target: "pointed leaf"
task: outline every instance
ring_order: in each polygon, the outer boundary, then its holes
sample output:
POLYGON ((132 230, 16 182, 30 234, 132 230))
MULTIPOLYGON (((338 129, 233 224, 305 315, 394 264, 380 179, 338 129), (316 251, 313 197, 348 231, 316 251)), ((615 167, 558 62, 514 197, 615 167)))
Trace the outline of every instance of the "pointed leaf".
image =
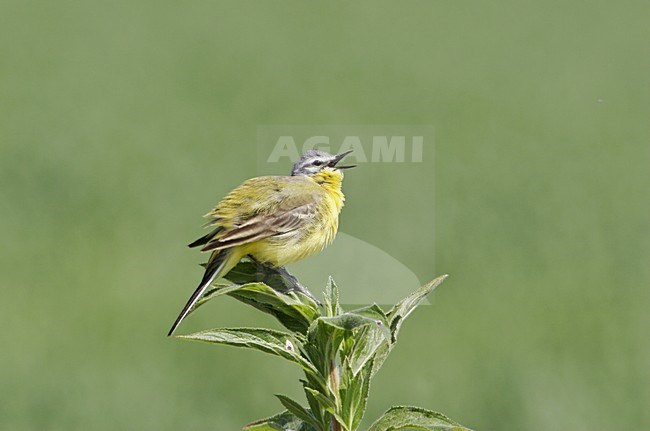
POLYGON ((245 258, 223 278, 217 280, 190 311, 191 313, 211 299, 226 294, 276 317, 288 329, 295 331, 305 333, 312 321, 320 315, 317 303, 308 296, 295 290, 295 280, 288 279, 278 271, 245 258))
POLYGON ((352 431, 354 430, 350 429, 343 419, 338 413, 334 412, 331 412, 332 415, 341 426, 341 428, 345 431, 352 431))
POLYGON ((388 346, 391 340, 390 326, 386 316, 381 308, 376 305, 353 310, 331 318, 323 317, 316 321, 321 321, 325 324, 344 330, 353 330, 354 332, 352 336, 346 338, 343 346, 341 350, 342 355, 349 360, 354 373, 355 374, 359 372, 370 358, 374 356, 376 351, 383 345, 388 346))
POLYGON ((383 330, 377 327, 369 326, 364 327, 360 328, 354 337, 354 343, 350 350, 348 357, 352 369, 355 374, 359 372, 365 365, 368 361, 374 357, 378 350, 389 345, 383 330))
POLYGON ((369 431, 393 431, 405 429, 413 429, 431 431, 471 431, 471 430, 457 423, 440 413, 416 407, 398 406, 390 409, 381 416, 369 429, 369 431))
POLYGON ((215 297, 226 294, 255 307, 264 312, 273 315, 289 330, 304 333, 310 325, 320 314, 315 303, 305 295, 295 292, 284 294, 263 283, 250 283, 242 285, 219 285, 209 290, 199 302, 200 305, 215 297))
POLYGON ((319 320, 328 325, 344 330, 353 330, 360 327, 368 325, 380 328, 385 337, 390 340, 391 334, 390 334, 388 321, 386 316, 381 308, 374 304, 370 306, 347 312, 331 317, 320 317, 319 320))
POLYGON ((373 358, 371 358, 365 365, 358 377, 361 381, 361 390, 358 403, 354 414, 352 418, 352 429, 357 429, 363 418, 366 408, 367 401, 369 393, 370 382, 372 377, 373 363, 373 358))
POLYGON ((297 280, 289 274, 263 264, 253 261, 248 258, 244 258, 223 278, 239 285, 255 283, 262 283, 269 286, 276 291, 288 295, 296 294, 303 302, 314 307, 318 306, 314 298, 310 297, 310 293, 305 294, 301 292, 302 286, 296 284, 297 280))
POLYGON ((304 333, 310 325, 320 314, 315 305, 314 306, 304 303, 296 293, 286 294, 281 293, 262 283, 254 283, 240 286, 240 288, 227 293, 235 298, 275 317, 289 330, 304 333))
POLYGON ((297 402, 286 396, 282 395, 276 394, 276 396, 287 410, 292 413, 297 417, 305 422, 310 424, 316 428, 322 431, 322 426, 315 418, 311 412, 306 409, 301 405, 297 402))
POLYGON ((320 392, 313 389, 305 386, 304 388, 306 393, 307 394, 315 399, 325 411, 335 418, 343 427, 346 431, 348 429, 345 424, 345 420, 338 414, 336 404, 334 400, 324 395, 320 392))
POLYGON ((243 430, 248 431, 320 431, 310 424, 303 421, 288 411, 286 411, 268 418, 258 420, 243 427, 243 430))
POLYGON ((307 340, 304 345, 304 349, 310 361, 323 376, 328 376, 330 363, 336 355, 340 345, 344 338, 345 330, 326 324, 320 317, 313 322, 308 331, 307 336, 307 340))
POLYGON ((254 283, 263 283, 282 293, 286 293, 294 289, 294 281, 284 277, 281 273, 269 267, 251 260, 248 258, 244 258, 231 270, 226 274, 224 278, 236 284, 240 285, 254 283))
POLYGON ((317 400, 325 409, 329 411, 333 411, 336 409, 336 405, 334 401, 324 395, 320 392, 314 389, 309 387, 305 387, 304 390, 317 400))
POLYGON ((325 410, 323 406, 317 398, 313 394, 311 391, 319 392, 310 387, 308 381, 300 379, 301 384, 302 383, 306 398, 310 407, 310 411, 314 416, 316 420, 320 423, 324 422, 323 419, 323 413, 325 410))
POLYGON ((347 428, 353 429, 352 422, 360 396, 362 381, 353 374, 348 362, 347 361, 339 368, 340 374, 339 394, 340 404, 340 415, 347 428))
POLYGON ((374 364, 373 375, 377 372, 394 346, 400 329, 403 322, 410 314, 425 298, 428 295, 446 279, 448 275, 443 275, 426 284, 398 303, 386 314, 390 322, 391 342, 382 342, 380 346, 376 349, 374 364))
POLYGON ((371 377, 372 365, 372 358, 359 373, 355 375, 347 360, 340 368, 340 383, 339 392, 341 403, 341 416, 349 429, 356 429, 361 421, 365 411, 371 377))
POLYGON ((442 275, 418 289, 398 303, 387 313, 387 316, 390 321, 392 336, 392 342, 394 343, 402 323, 419 304, 437 287, 449 276, 447 275, 442 275))
POLYGON ((332 277, 329 277, 324 294, 325 302, 325 306, 326 316, 329 317, 335 316, 341 314, 342 310, 339 301, 339 293, 338 288, 335 283, 332 277))
POLYGON ((290 334, 284 332, 262 328, 218 328, 176 337, 183 339, 202 341, 210 343, 250 348, 284 358, 298 365, 308 372, 315 378, 323 380, 310 362, 301 357, 296 348, 300 343, 297 339, 290 334))
POLYGON ((202 305, 206 303, 210 300, 216 297, 224 295, 241 287, 240 285, 219 283, 212 286, 207 290, 204 294, 196 303, 188 315, 193 312, 202 305))

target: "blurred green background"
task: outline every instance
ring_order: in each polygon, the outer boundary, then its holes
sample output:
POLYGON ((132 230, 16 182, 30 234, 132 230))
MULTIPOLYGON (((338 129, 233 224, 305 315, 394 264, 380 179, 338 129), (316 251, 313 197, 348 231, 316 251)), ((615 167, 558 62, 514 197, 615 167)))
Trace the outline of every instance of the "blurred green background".
MULTIPOLYGON (((229 430, 282 409, 272 393, 301 397, 297 370, 282 361, 253 352, 178 341, 164 335, 201 275, 199 254, 184 247, 200 233, 201 215, 243 179, 256 175, 257 126, 291 124, 424 124, 436 127, 435 146, 426 147, 422 164, 366 164, 346 177, 347 204, 341 219, 341 230, 378 247, 408 266, 423 282, 445 272, 452 276, 405 326, 400 342, 373 385, 365 424, 393 404, 412 404, 438 410, 477 430, 650 429, 650 198, 650 52, 647 1, 491 2, 323 2, 3 1, 0 7, 0 202, 1 268, 0 428, 4 430, 229 430)), ((218 326, 275 325, 270 319, 226 297, 189 318, 180 332, 218 326)), ((318 256, 307 262, 318 268, 318 256)))

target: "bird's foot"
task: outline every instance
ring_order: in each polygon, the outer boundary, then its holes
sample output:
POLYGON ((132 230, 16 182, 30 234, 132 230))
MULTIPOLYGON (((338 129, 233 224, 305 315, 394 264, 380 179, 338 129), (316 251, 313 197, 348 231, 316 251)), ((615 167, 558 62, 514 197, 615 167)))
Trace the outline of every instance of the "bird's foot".
POLYGON ((303 294, 311 299, 320 306, 322 306, 322 304, 305 286, 300 283, 296 277, 291 274, 283 267, 277 269, 278 273, 286 280, 290 283, 289 289, 303 294))
POLYGON ((291 291, 298 292, 308 297, 321 307, 322 304, 307 288, 300 283, 296 277, 291 274, 283 267, 273 267, 267 264, 261 262, 250 256, 249 257, 255 266, 255 281, 263 282, 277 291, 282 293, 286 293, 291 291))

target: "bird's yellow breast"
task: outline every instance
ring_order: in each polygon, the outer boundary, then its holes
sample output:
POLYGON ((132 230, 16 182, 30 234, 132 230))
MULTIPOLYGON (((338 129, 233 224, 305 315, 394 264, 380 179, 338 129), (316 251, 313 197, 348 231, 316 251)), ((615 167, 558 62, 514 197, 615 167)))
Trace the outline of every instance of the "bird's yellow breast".
POLYGON ((315 202, 313 216, 305 226, 293 231, 245 245, 245 253, 251 255, 257 260, 275 266, 284 266, 310 256, 322 250, 334 241, 338 228, 338 220, 339 214, 344 204, 344 196, 341 190, 343 175, 338 171, 324 170, 313 176, 305 178, 304 186, 294 190, 294 193, 307 194, 309 199, 315 202))

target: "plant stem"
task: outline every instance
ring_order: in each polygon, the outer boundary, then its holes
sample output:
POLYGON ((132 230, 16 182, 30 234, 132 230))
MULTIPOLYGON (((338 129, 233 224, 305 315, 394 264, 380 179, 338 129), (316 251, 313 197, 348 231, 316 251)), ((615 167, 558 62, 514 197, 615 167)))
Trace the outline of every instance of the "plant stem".
MULTIPOLYGON (((336 359, 332 359, 330 362, 328 379, 330 388, 338 401, 339 395, 339 368, 336 362, 336 359)), ((336 418, 332 416, 331 427, 331 431, 342 431, 341 425, 336 418)))

